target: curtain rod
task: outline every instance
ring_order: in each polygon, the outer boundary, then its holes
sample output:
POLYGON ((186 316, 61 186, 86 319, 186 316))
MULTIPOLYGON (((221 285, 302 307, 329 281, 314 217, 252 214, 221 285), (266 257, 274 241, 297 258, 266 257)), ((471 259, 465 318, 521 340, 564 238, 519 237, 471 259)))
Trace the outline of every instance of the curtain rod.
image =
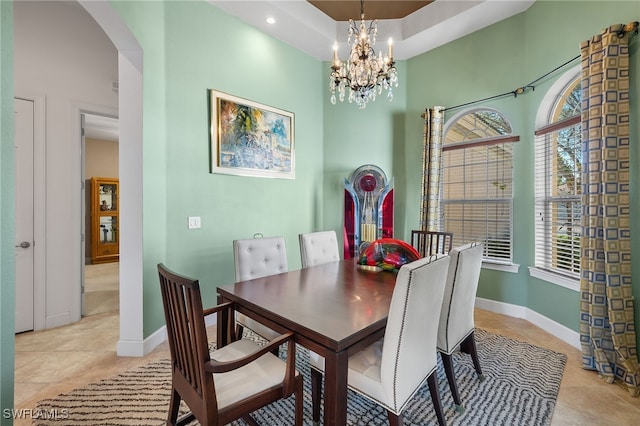
MULTIPOLYGON (((544 78, 555 72, 574 61, 580 58, 580 54, 571 59, 541 76, 528 84, 507 92, 497 95, 473 101, 442 109, 446 111, 474 104, 511 95, 515 97, 526 92, 528 89, 535 90, 535 84, 544 78)), ((618 37, 623 38, 627 33, 632 32, 636 35, 638 34, 640 24, 637 20, 624 25, 620 23, 620 28, 617 32, 618 37)))
POLYGON ((465 103, 443 109, 446 111, 470 105, 482 102, 489 100, 500 98, 506 96, 512 95, 516 97, 521 94, 524 94, 528 89, 535 90, 535 84, 544 78, 564 67, 574 61, 580 58, 580 55, 577 56, 567 61, 561 65, 557 67, 546 73, 540 77, 527 84, 510 91, 497 95, 465 103))

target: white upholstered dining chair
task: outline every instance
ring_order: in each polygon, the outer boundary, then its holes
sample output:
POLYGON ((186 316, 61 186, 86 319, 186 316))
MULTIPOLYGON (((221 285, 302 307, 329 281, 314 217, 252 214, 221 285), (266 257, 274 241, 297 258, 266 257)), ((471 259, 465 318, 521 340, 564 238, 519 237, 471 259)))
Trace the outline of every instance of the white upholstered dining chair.
MULTIPOLYGON (((233 247, 235 270, 235 282, 260 278, 271 275, 288 272, 288 265, 285 241, 283 237, 265 237, 260 238, 233 240, 233 247)), ((253 331, 267 340, 272 340, 281 334, 241 313, 236 313, 236 338, 241 339, 244 327, 253 331)))
POLYGON ((340 257, 337 238, 335 231, 332 230, 328 231, 323 231, 301 234, 299 234, 299 239, 302 267, 305 268, 331 262, 339 261, 340 257))
POLYGON ((449 254, 451 258, 439 321, 437 347, 440 353, 447 378, 456 407, 456 411, 462 412, 464 411, 457 387, 451 354, 459 348, 464 352, 470 354, 477 374, 480 380, 484 379, 477 355, 474 334, 474 307, 479 277, 482 265, 483 245, 479 243, 470 243, 450 250, 449 254))
MULTIPOLYGON (((348 358, 348 385, 351 389, 385 408, 391 426, 402 425, 402 414, 407 404, 420 387, 427 381, 439 424, 444 426, 445 422, 438 390, 436 369, 437 365, 437 353, 436 346, 438 323, 449 263, 449 256, 439 255, 420 259, 402 266, 397 275, 389 311, 384 338, 348 358)), ((320 411, 320 396, 324 358, 311 353, 313 421, 318 423, 320 411)))

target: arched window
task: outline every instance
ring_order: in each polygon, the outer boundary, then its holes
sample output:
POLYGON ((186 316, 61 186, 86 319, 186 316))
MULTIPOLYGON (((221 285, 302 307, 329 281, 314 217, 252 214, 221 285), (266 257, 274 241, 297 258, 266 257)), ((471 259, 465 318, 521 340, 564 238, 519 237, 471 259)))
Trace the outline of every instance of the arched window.
POLYGON ((547 94, 539 111, 535 143, 535 267, 574 279, 578 279, 580 270, 581 202, 581 179, 582 167, 580 114, 581 96, 581 85, 576 69, 566 74, 547 94))
POLYGON ((497 110, 485 107, 481 107, 461 112, 450 119, 445 126, 442 159, 440 228, 454 234, 454 245, 460 245, 474 241, 484 242, 484 261, 512 263, 512 170, 513 143, 520 138, 512 135, 512 127, 506 116, 497 110))

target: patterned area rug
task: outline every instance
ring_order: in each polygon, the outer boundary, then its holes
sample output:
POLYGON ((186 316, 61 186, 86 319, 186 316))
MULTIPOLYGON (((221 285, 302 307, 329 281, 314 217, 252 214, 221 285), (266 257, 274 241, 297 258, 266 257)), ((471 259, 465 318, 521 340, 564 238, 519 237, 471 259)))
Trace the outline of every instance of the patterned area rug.
MULTIPOLYGON (((550 425, 566 359, 565 355, 478 329, 475 334, 480 361, 486 380, 481 381, 477 378, 469 355, 459 353, 453 354, 459 391, 466 410, 462 413, 456 412, 442 365, 438 365, 438 379, 447 425, 550 425)), ((56 413, 56 418, 35 420, 34 425, 68 426, 73 425, 165 425, 170 391, 170 360, 162 360, 124 373, 38 403, 36 412, 56 413)), ((355 393, 348 391, 348 425, 388 425, 386 411, 355 393)), ((406 425, 438 425, 426 383, 409 404, 404 413, 406 425)), ((253 413, 253 417, 264 426, 293 424, 294 401, 292 397, 253 413)), ((304 376, 304 393, 305 425, 311 425, 311 399, 308 360, 308 351, 298 346, 296 363, 299 370, 304 376)), ((232 425, 246 425, 241 419, 232 425)))

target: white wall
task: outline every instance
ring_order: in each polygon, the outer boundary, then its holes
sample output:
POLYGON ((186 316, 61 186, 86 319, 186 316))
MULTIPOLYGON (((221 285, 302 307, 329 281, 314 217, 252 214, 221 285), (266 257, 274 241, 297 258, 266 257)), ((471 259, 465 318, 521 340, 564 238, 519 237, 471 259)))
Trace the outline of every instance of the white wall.
POLYGON ((45 227, 44 235, 36 236, 36 244, 45 242, 45 251, 43 283, 36 283, 36 291, 45 291, 45 312, 36 312, 36 328, 48 328, 80 320, 80 289, 82 264, 84 257, 81 251, 81 209, 80 184, 82 180, 79 131, 80 125, 80 112, 91 112, 117 116, 119 95, 112 90, 112 82, 118 80, 118 52, 94 20, 74 1, 15 1, 14 6, 14 41, 15 93, 17 97, 31 98, 42 96, 46 97, 46 119, 45 132, 46 144, 44 189, 46 203, 43 211, 45 227))

